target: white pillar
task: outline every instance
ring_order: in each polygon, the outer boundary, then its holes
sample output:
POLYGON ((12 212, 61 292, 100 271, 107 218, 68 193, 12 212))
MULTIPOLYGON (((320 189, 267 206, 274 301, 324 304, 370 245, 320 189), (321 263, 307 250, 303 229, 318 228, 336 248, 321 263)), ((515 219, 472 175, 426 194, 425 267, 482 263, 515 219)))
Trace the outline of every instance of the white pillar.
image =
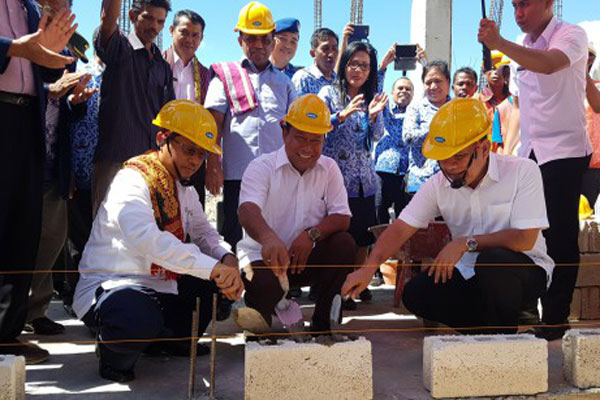
MULTIPOLYGON (((452 0, 412 0, 411 28, 411 43, 419 43, 425 50, 429 61, 438 60, 446 61, 450 64, 451 60, 452 38, 452 0)), ((420 98, 422 95, 422 85, 421 80, 422 68, 418 63, 417 70, 409 72, 409 76, 415 85, 415 98, 420 98)))

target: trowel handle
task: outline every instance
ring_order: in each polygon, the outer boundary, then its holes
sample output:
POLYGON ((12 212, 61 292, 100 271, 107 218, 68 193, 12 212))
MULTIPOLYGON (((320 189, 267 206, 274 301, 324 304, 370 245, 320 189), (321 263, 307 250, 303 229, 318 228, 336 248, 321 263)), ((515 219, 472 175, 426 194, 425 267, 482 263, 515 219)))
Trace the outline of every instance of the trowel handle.
POLYGON ((286 272, 278 277, 281 287, 285 293, 284 296, 286 295, 289 290, 289 280, 286 272))

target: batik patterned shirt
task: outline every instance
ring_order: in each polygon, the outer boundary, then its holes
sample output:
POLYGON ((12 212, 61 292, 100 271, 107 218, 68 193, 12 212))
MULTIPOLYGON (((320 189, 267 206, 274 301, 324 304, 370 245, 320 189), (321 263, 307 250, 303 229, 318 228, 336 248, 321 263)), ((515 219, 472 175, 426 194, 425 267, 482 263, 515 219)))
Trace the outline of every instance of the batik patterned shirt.
POLYGON ((357 111, 340 124, 337 114, 345 108, 342 103, 339 90, 333 86, 326 86, 319 91, 319 96, 328 106, 332 115, 332 122, 334 128, 327 136, 323 150, 323 154, 336 160, 344 178, 344 182, 350 198, 358 198, 362 186, 363 196, 367 197, 375 194, 377 185, 377 179, 374 162, 371 153, 373 141, 380 140, 384 133, 383 118, 380 112, 373 124, 370 123, 367 110, 357 111))
POLYGON ((385 131, 385 135, 377 145, 375 153, 375 168, 377 172, 383 172, 398 175, 405 175, 408 168, 408 164, 409 150, 403 140, 402 133, 406 109, 402 109, 391 101, 389 106, 385 108, 383 112, 385 131))

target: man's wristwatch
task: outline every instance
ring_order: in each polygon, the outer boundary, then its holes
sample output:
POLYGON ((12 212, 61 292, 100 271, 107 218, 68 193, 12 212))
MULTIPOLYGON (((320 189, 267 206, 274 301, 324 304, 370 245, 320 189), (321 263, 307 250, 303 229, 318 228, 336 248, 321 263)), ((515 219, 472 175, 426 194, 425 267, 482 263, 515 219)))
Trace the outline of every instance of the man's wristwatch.
POLYGON ((478 247, 478 243, 476 239, 472 236, 471 236, 466 239, 467 252, 476 252, 478 247))
POLYGON ((320 239, 321 233, 317 228, 312 227, 307 229, 306 230, 311 240, 315 243, 320 239))

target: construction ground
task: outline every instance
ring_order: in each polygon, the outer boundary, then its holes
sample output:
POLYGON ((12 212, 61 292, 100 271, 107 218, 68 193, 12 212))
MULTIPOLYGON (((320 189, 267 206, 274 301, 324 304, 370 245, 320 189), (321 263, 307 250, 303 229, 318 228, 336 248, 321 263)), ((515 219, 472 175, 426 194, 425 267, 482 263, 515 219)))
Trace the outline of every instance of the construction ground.
MULTIPOLYGON (((42 337, 28 336, 50 352, 52 357, 44 364, 27 367, 26 391, 29 398, 57 399, 74 398, 103 399, 187 399, 190 364, 189 358, 142 357, 136 368, 136 380, 127 384, 112 383, 99 377, 93 336, 81 322, 67 316, 59 301, 52 301, 49 317, 65 325, 68 329, 64 335, 42 337)), ((343 329, 362 331, 361 335, 372 341, 374 400, 425 399, 430 398, 429 392, 422 385, 422 345, 424 336, 435 334, 451 334, 451 331, 425 332, 421 321, 402 309, 392 307, 394 287, 385 285, 373 289, 373 299, 368 303, 359 303, 357 311, 345 312, 343 329)), ((216 399, 244 399, 244 338, 231 319, 217 324, 217 336, 225 336, 229 338, 218 340, 216 356, 216 399)), ((547 399, 575 398, 600 399, 600 389, 581 391, 570 386, 563 378, 561 340, 549 342, 549 391, 536 397, 547 399)), ((206 394, 209 380, 209 355, 197 360, 196 391, 198 396, 206 394)), ((300 300, 306 322, 310 319, 314 307, 305 294, 300 300)), ((600 321, 586 321, 586 327, 600 326, 600 321)))

